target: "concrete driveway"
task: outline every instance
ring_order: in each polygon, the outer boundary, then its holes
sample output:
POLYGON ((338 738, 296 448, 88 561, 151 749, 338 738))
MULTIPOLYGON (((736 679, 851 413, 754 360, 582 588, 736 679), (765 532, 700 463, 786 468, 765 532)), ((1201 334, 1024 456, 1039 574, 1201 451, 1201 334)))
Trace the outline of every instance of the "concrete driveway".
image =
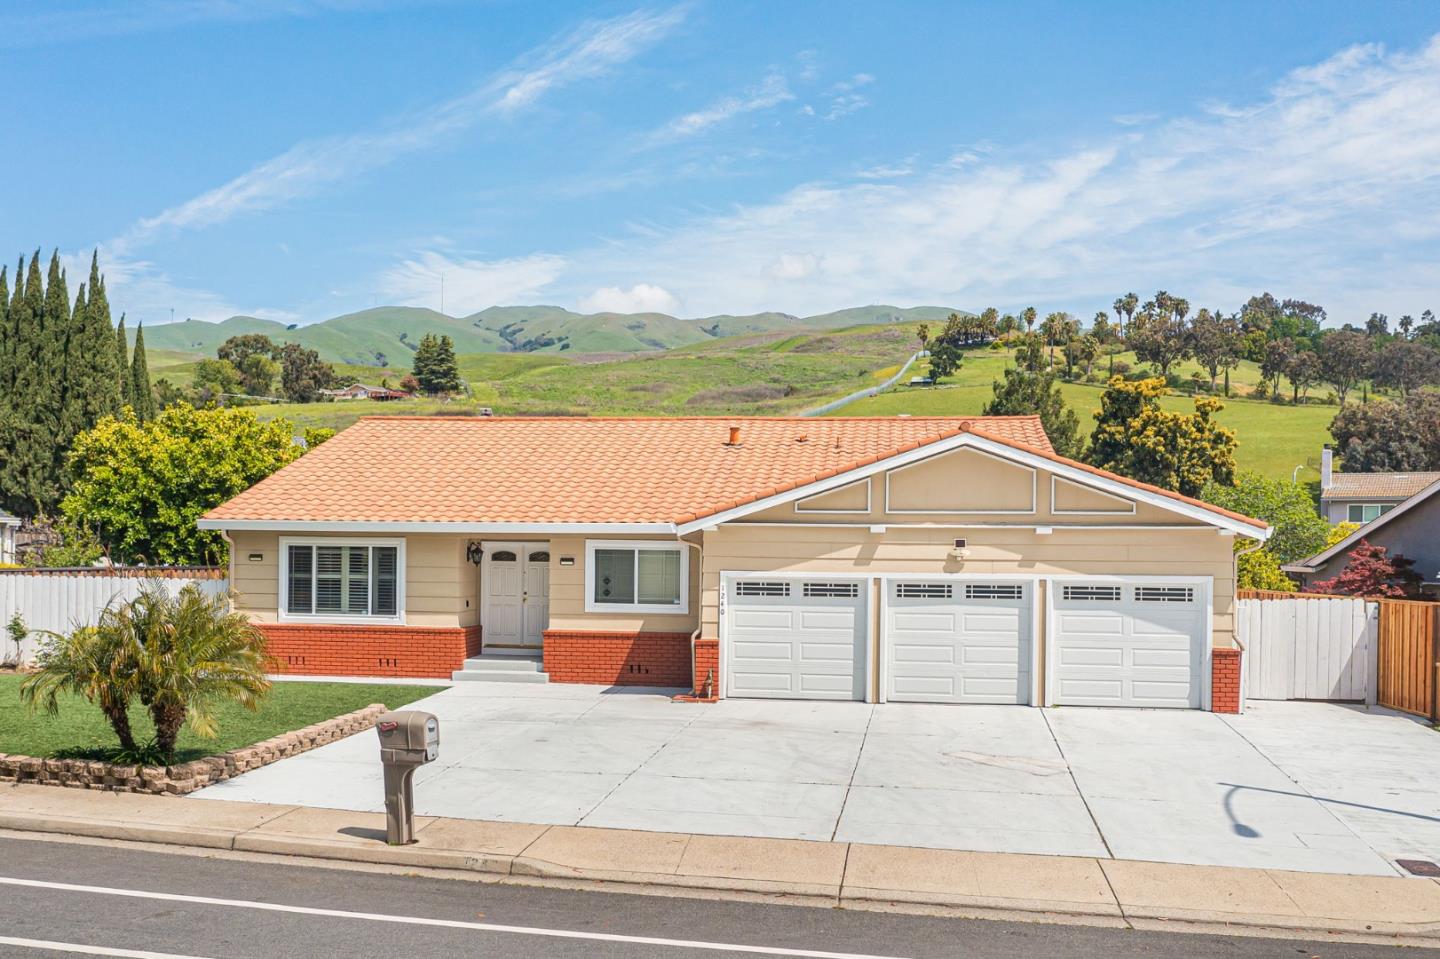
MULTIPOLYGON (((413 704, 442 720, 441 759, 416 774, 416 812, 424 815, 652 830, 1390 875, 1396 858, 1440 859, 1440 733, 1402 716, 1323 704, 1258 702, 1241 718, 1189 711, 743 701, 704 705, 671 703, 666 691, 477 683, 456 686, 413 704)), ((367 732, 194 793, 196 799, 246 800, 371 811, 383 808, 377 741, 367 732)))

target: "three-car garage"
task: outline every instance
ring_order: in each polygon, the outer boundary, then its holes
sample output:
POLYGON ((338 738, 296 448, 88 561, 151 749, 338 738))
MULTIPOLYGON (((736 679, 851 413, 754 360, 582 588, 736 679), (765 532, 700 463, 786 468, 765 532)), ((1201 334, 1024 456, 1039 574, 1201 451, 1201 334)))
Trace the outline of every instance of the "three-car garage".
POLYGON ((1209 580, 1162 577, 1108 578, 881 574, 848 576, 725 573, 722 577, 721 630, 725 695, 733 697, 860 700, 923 703, 979 703, 1203 708, 1206 704, 1207 655, 1210 635, 1209 580))

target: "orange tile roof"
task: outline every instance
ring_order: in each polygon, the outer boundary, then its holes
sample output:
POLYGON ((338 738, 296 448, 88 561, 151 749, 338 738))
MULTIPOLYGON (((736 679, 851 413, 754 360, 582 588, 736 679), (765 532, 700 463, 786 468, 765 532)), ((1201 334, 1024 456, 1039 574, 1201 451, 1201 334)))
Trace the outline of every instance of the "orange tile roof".
POLYGON ((1362 499, 1402 500, 1414 495, 1440 479, 1440 472, 1421 472, 1335 473, 1330 487, 1321 491, 1322 500, 1362 499))
POLYGON ((835 475, 952 436, 974 424, 1023 448, 1050 455, 1051 448, 1038 417, 846 417, 512 418, 375 416, 364 418, 268 478, 206 514, 206 520, 346 522, 575 523, 683 523, 835 475), (726 446, 730 426, 740 427, 740 446, 726 446))
POLYGON ((342 523, 350 522, 557 523, 687 523, 813 483, 965 432, 1140 489, 1260 527, 1264 522, 1054 454, 1038 417, 839 417, 525 418, 373 416, 362 419, 286 467, 205 515, 206 520, 342 523), (726 445, 732 426, 740 429, 740 445, 726 445))

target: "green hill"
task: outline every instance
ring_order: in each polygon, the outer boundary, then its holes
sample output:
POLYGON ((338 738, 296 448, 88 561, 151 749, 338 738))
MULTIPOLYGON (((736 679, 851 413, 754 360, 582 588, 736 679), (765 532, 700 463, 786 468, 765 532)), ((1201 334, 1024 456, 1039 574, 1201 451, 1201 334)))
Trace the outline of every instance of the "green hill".
POLYGON ((383 306, 300 326, 240 315, 218 323, 190 320, 145 328, 149 348, 213 356, 216 348, 232 335, 263 333, 278 342, 294 342, 316 350, 328 362, 381 368, 404 364, 426 332, 451 335, 458 353, 507 352, 546 352, 578 354, 639 353, 668 350, 741 335, 839 329, 868 325, 941 321, 956 309, 931 306, 904 308, 873 304, 804 318, 778 312, 682 319, 662 313, 613 313, 579 314, 555 305, 492 307, 464 317, 452 317, 426 308, 383 306))

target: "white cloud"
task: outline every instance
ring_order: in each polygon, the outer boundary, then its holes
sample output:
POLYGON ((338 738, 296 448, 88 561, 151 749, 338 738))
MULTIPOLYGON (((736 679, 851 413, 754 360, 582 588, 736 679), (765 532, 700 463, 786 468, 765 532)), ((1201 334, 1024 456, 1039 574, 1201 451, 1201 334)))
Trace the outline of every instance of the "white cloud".
POLYGON ((820 258, 814 254, 802 253, 781 253, 776 259, 770 268, 771 275, 779 279, 788 280, 798 280, 812 276, 820 267, 820 258))
POLYGON ((696 135, 740 115, 766 109, 794 99, 784 76, 777 72, 771 72, 757 85, 746 90, 742 95, 724 97, 697 111, 680 116, 652 135, 651 143, 667 142, 696 135))
POLYGON ((1424 290, 1440 269, 1440 176, 1440 40, 1439 36, 1416 51, 1393 53, 1363 46, 1286 76, 1258 100, 1218 112, 1207 108, 1069 150, 1026 144, 1023 157, 985 145, 901 180, 860 179, 800 185, 773 200, 663 228, 649 223, 626 238, 571 255, 573 284, 622 285, 641 279, 674 290, 696 314, 772 309, 803 313, 863 302, 942 302, 965 306, 1057 303, 1076 311, 1109 303, 1117 291, 1163 288, 1182 291, 1195 303, 1235 308, 1246 294, 1266 289, 1323 303, 1338 321, 1377 310, 1417 313, 1430 303, 1390 303, 1391 292, 1424 290), (825 269, 797 278, 796 250, 822 259, 825 269))
POLYGON ((855 91, 874 83, 875 78, 869 73, 857 73, 847 80, 835 83, 829 91, 832 95, 829 107, 822 119, 835 120, 864 108, 870 104, 868 97, 855 91))
POLYGON ((496 305, 510 305, 529 302, 541 296, 565 270, 566 260, 559 256, 544 254, 495 260, 453 258, 434 251, 426 251, 387 270, 380 277, 380 291, 392 301, 404 305, 440 308, 442 279, 444 290, 444 312, 453 316, 465 315, 496 305))
POLYGON ((1151 113, 1137 112, 1138 113, 1120 114, 1112 117, 1112 121, 1118 125, 1128 127, 1146 125, 1160 118, 1158 114, 1151 113))
POLYGON ((376 130, 304 141, 227 182, 149 218, 142 219, 109 245, 121 254, 142 245, 159 235, 214 225, 246 213, 275 208, 387 164, 470 127, 484 117, 510 115, 558 87, 595 76, 630 59, 671 30, 683 18, 683 7, 657 13, 638 12, 585 26, 525 57, 523 66, 505 71, 474 90, 376 130))
POLYGON ((681 308, 681 301, 665 288, 645 283, 639 283, 626 290, 616 287, 599 288, 579 301, 578 306, 583 313, 599 313, 603 312, 626 313, 655 312, 676 315, 681 308))

